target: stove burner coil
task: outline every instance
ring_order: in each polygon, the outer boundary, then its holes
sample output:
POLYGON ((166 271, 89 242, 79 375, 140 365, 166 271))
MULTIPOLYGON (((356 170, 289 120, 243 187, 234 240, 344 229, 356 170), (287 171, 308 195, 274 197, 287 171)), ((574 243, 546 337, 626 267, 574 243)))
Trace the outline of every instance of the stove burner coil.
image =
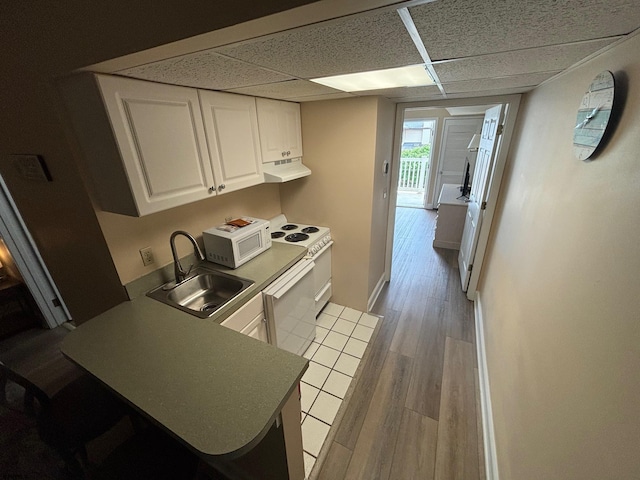
POLYGON ((292 224, 287 224, 280 227, 282 230, 286 230, 286 231, 290 230, 294 230, 298 228, 298 225, 292 224))
POLYGON ((292 233, 294 234, 287 235, 285 238, 286 241, 291 242, 298 242, 307 240, 310 236, 302 233, 292 233))
POLYGON ((319 231, 318 227, 310 226, 309 227, 303 228, 301 231, 306 234, 315 233, 319 231))
POLYGON ((280 238, 286 235, 284 232, 280 231, 276 231, 276 232, 271 233, 271 238, 273 239, 280 238))

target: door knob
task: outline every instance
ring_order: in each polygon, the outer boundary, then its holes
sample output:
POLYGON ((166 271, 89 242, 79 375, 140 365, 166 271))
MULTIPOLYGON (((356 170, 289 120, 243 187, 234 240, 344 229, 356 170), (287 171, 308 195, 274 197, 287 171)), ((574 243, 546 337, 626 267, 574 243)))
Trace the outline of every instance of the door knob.
POLYGON ((225 184, 221 184, 220 186, 219 184, 218 190, 221 191, 226 188, 226 185, 225 184))

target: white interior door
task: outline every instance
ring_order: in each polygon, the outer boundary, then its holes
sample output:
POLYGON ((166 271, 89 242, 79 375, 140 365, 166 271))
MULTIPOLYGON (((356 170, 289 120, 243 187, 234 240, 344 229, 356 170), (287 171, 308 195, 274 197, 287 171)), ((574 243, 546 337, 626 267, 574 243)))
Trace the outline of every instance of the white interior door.
POLYGON ((480 144, 476 160, 467 211, 458 259, 459 269, 463 291, 467 292, 483 215, 483 204, 486 200, 490 180, 495 158, 497 140, 500 133, 498 130, 504 105, 498 105, 486 111, 483 124, 480 144))
POLYGON ((479 131, 482 123, 482 117, 467 117, 465 118, 446 118, 444 122, 442 140, 442 145, 439 156, 434 198, 437 199, 440 194, 443 184, 461 184, 462 182, 467 158, 470 163, 470 171, 474 172, 475 153, 468 150, 469 143, 474 134, 479 131))

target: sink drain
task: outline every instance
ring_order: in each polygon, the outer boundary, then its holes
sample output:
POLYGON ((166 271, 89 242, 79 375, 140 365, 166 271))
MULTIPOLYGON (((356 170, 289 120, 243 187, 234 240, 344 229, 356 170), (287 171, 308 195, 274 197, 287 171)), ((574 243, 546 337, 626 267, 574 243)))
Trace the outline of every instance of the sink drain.
POLYGON ((219 307, 219 303, 213 302, 203 305, 200 309, 200 311, 205 312, 211 312, 215 310, 219 307))

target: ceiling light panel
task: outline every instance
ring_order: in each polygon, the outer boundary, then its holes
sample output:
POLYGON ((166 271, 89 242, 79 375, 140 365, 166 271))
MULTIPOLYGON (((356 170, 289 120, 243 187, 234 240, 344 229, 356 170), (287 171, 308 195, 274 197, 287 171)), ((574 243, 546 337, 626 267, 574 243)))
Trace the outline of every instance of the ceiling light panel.
POLYGON ((487 55, 437 63, 433 65, 440 79, 444 83, 454 81, 468 80, 554 71, 565 69, 591 54, 614 42, 615 38, 566 45, 544 47, 487 55))
POLYGON ((204 51, 164 60, 116 72, 122 75, 141 79, 192 87, 217 90, 283 81, 291 79, 291 76, 271 71, 219 55, 211 51, 204 51))
POLYGON ((625 34, 631 32, 640 26, 640 6, 637 0, 615 0, 591 2, 580 0, 568 0, 561 2, 554 0, 525 1, 517 0, 488 0, 471 2, 466 0, 451 0, 430 3, 409 8, 416 27, 433 61, 450 59, 527 48, 561 44, 625 34))
POLYGON ((306 79, 364 71, 377 70, 421 63, 422 59, 412 42, 401 20, 395 10, 351 16, 291 30, 263 39, 259 39, 242 44, 222 47, 215 50, 223 54, 297 77, 306 79))
POLYGON ((336 89, 348 92, 355 92, 377 90, 399 87, 412 87, 432 85, 433 81, 422 64, 382 70, 355 73, 343 75, 311 79, 311 81, 336 89))

